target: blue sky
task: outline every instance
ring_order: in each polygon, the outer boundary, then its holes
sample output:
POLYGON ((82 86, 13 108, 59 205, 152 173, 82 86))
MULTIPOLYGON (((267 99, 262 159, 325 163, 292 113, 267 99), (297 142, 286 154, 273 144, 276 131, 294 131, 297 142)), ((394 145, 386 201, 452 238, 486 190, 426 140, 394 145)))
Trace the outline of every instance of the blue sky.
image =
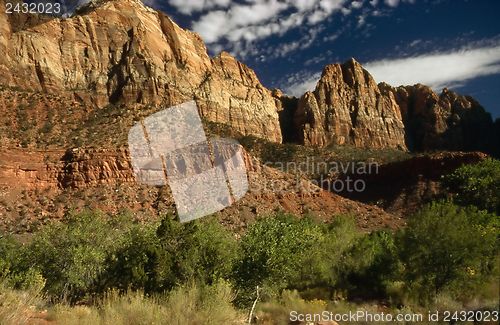
POLYGON ((313 88, 323 67, 330 63, 342 62, 353 56, 372 73, 377 82, 385 81, 393 85, 422 83, 427 84, 440 91, 443 86, 474 97, 495 117, 500 117, 500 105, 498 98, 500 87, 500 1, 431 0, 361 0, 357 1, 327 0, 147 0, 148 4, 167 13, 181 26, 198 32, 205 41, 212 56, 225 49, 255 70, 264 85, 270 88, 278 87, 290 94, 299 95, 307 89, 313 88))

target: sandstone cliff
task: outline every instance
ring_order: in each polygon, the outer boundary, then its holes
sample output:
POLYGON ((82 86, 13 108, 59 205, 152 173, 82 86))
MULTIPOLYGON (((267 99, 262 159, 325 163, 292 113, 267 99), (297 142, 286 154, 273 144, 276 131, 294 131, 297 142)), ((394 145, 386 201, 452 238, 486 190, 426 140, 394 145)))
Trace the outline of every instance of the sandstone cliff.
POLYGON ((109 104, 125 103, 129 106, 140 107, 144 105, 174 105, 193 99, 198 102, 202 114, 212 121, 229 124, 242 133, 254 135, 277 142, 281 141, 277 105, 269 90, 263 87, 253 71, 225 52, 214 58, 209 58, 204 44, 198 35, 181 28, 164 14, 146 7, 138 0, 110 0, 82 10, 79 14, 67 19, 30 17, 24 19, 33 22, 28 24, 12 15, 5 14, 5 0, 0 0, 0 79, 3 86, 21 88, 26 91, 42 92, 79 99, 90 107, 101 108, 109 104))
POLYGON ((493 153, 498 149, 495 139, 500 136, 494 129, 491 117, 478 102, 469 96, 462 96, 445 88, 440 94, 435 93, 430 87, 419 84, 412 86, 394 88, 382 83, 379 87, 388 94, 394 96, 400 109, 406 132, 406 143, 409 149, 413 151, 444 150, 462 150, 469 151, 478 150, 493 153))
POLYGON ((500 135, 494 131, 492 118, 472 97, 459 95, 446 89, 438 96, 430 87, 422 85, 392 87, 384 83, 376 84, 370 74, 356 60, 352 59, 342 64, 334 64, 326 67, 314 91, 305 93, 298 101, 297 105, 288 110, 294 125, 294 133, 291 138, 297 142, 311 146, 348 145, 371 148, 397 148, 413 151, 444 150, 478 150, 493 152, 497 143, 491 140, 500 135))
POLYGON ((353 59, 343 64, 335 64, 327 66, 323 71, 321 78, 313 92, 306 92, 300 99, 294 115, 294 121, 299 134, 298 138, 306 145, 326 146, 330 144, 347 145, 362 147, 382 148, 388 147, 405 149, 405 130, 402 120, 400 110, 393 95, 381 92, 371 75, 353 59))
POLYGON ((397 148, 410 151, 443 150, 479 150, 492 152, 500 146, 498 127, 496 132, 490 117, 475 100, 446 90, 438 95, 428 87, 421 85, 397 87, 376 83, 367 71, 353 59, 341 64, 333 64, 326 67, 314 91, 307 92, 299 99, 286 97, 278 90, 273 93, 262 85, 254 71, 225 52, 211 59, 199 35, 178 27, 167 15, 144 6, 140 0, 118 0, 98 1, 82 9, 71 18, 63 19, 37 15, 16 14, 6 15, 4 9, 5 0, 0 1, 0 112, 7 120, 0 126, 0 141, 10 146, 45 147, 51 143, 65 147, 87 145, 102 146, 104 142, 122 146, 125 131, 137 120, 164 107, 195 99, 203 116, 210 121, 226 124, 240 134, 256 136, 274 142, 293 142, 314 146, 345 145, 373 148, 397 148), (49 122, 57 132, 47 132, 49 122))
MULTIPOLYGON (((176 210, 169 186, 155 187, 138 184, 135 180, 131 166, 128 149, 77 149, 45 151, 30 151, 22 149, 0 149, 0 230, 17 231, 26 231, 39 224, 59 218, 72 209, 91 208, 113 213, 125 210, 132 212, 138 218, 150 218, 176 210)), ((245 153, 245 162, 248 174, 249 190, 247 194, 233 205, 215 214, 223 223, 236 230, 242 230, 257 217, 270 215, 280 210, 298 215, 312 214, 326 221, 339 214, 354 214, 359 226, 365 230, 401 226, 405 223, 402 218, 386 213, 380 208, 358 203, 321 189, 304 178, 282 172, 263 165, 252 157, 245 153)))

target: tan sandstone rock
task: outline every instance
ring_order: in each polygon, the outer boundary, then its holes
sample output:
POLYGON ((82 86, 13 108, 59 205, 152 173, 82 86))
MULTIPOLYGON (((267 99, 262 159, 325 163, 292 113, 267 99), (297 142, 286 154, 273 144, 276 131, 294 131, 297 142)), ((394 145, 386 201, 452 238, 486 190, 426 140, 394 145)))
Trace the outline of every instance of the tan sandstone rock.
POLYGON ((303 144, 325 146, 330 144, 351 145, 359 147, 383 148, 388 147, 406 149, 404 138, 405 131, 399 108, 393 95, 382 92, 368 72, 362 68, 360 64, 353 59, 343 64, 328 65, 324 70, 321 78, 313 92, 306 92, 299 101, 295 117, 296 127, 302 131, 303 144))
POLYGON ((14 21, 9 21, 4 9, 4 0, 0 0, 0 45, 2 49, 0 60, 0 78, 4 86, 20 87, 26 90, 68 95, 82 99, 91 105, 103 107, 110 103, 124 103, 131 106, 137 104, 170 106, 195 99, 202 109, 202 114, 212 121, 229 124, 242 134, 249 134, 281 143, 281 136, 276 103, 270 92, 262 86, 253 71, 225 52, 211 60, 202 39, 195 33, 182 29, 164 14, 147 7, 138 0, 114 0, 103 2, 68 19, 51 19, 38 24, 26 26, 12 33, 14 21))

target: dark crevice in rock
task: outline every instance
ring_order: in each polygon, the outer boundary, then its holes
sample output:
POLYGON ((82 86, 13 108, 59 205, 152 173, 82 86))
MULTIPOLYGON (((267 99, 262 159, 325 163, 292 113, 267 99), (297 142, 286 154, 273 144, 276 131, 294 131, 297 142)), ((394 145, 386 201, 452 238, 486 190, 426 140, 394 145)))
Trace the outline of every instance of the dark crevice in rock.
POLYGON ((301 143, 300 128, 297 124, 295 120, 295 115, 297 111, 298 105, 298 97, 293 97, 283 96, 278 100, 280 100, 283 108, 279 113, 279 120, 283 143, 301 143))

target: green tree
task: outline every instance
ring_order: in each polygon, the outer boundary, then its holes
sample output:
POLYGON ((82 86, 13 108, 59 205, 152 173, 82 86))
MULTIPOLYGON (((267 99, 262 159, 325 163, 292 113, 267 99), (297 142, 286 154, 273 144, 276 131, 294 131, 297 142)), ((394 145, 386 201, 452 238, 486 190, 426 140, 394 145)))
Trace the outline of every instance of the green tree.
POLYGON ((136 226, 129 229, 120 240, 119 247, 115 253, 111 255, 108 262, 110 266, 106 272, 102 274, 101 281, 103 289, 112 287, 125 291, 129 289, 141 289, 148 293, 169 291, 175 287, 193 281, 201 285, 214 283, 221 279, 229 279, 235 262, 238 256, 238 244, 235 238, 214 219, 197 220, 187 223, 181 223, 173 219, 171 215, 166 215, 159 225, 136 226))
POLYGON ((7 277, 11 273, 13 266, 16 262, 17 257, 20 253, 20 244, 9 235, 4 235, 0 234, 0 279, 7 277))
POLYGON ((137 225, 130 228, 120 239, 119 247, 114 254, 110 255, 107 262, 110 265, 106 272, 100 276, 101 290, 105 290, 108 288, 115 288, 124 291, 131 290, 143 290, 147 293, 157 292, 161 292, 166 289, 165 284, 175 282, 172 272, 174 266, 174 262, 172 256, 162 249, 160 241, 156 234, 156 224, 142 226, 137 225))
POLYGON ((441 291, 446 290, 457 295, 468 293, 472 294, 475 288, 494 272, 495 262, 495 257, 498 253, 498 217, 472 207, 464 208, 446 202, 430 204, 411 217, 401 239, 401 246, 400 255, 405 267, 405 279, 409 288, 420 302, 429 302, 441 291))
POLYGON ((170 255, 173 259, 172 270, 176 283, 169 284, 172 285, 193 280, 208 284, 210 284, 220 279, 226 279, 230 278, 234 263, 238 258, 238 244, 235 237, 227 230, 214 218, 206 218, 185 223, 180 223, 174 220, 169 216, 165 216, 157 230, 157 234, 161 249, 170 255))
POLYGON ((461 205, 473 205, 481 209, 485 209, 500 216, 500 161, 492 158, 488 158, 476 164, 465 165, 457 169, 452 173, 443 177, 444 184, 455 194, 454 201, 461 205))
POLYGON ((239 286, 252 290, 258 285, 272 286, 281 289, 288 287, 292 283, 298 286, 302 276, 302 269, 317 266, 313 264, 306 264, 306 260, 313 258, 313 248, 319 246, 325 236, 320 227, 308 219, 298 220, 293 216, 281 214, 273 218, 266 218, 260 220, 250 227, 241 242, 243 257, 238 266, 236 272, 239 286))
POLYGON ((242 290, 243 295, 249 296, 255 289, 257 285, 263 286, 270 294, 277 294, 284 289, 294 289, 303 290, 317 288, 326 288, 330 289, 338 283, 340 276, 344 271, 344 255, 354 244, 358 235, 352 218, 346 217, 339 217, 331 224, 327 225, 318 223, 309 218, 299 219, 293 216, 279 213, 276 217, 263 218, 251 226, 241 241, 242 253, 242 260, 238 263, 235 273, 237 286, 242 290))
POLYGON ((34 235, 33 240, 26 248, 24 267, 28 269, 38 269, 46 280, 45 289, 50 296, 57 298, 65 298, 71 301, 76 301, 96 291, 101 274, 106 271, 108 257, 115 252, 118 247, 118 239, 125 226, 118 223, 118 219, 113 220, 97 212, 86 211, 81 213, 70 215, 66 222, 54 224, 46 227, 34 235))
POLYGON ((344 263, 344 279, 343 284, 352 296, 370 298, 383 298, 387 297, 387 286, 397 279, 399 275, 401 266, 398 254, 398 249, 395 236, 392 231, 384 230, 380 230, 360 237, 352 248, 345 254, 344 263))

